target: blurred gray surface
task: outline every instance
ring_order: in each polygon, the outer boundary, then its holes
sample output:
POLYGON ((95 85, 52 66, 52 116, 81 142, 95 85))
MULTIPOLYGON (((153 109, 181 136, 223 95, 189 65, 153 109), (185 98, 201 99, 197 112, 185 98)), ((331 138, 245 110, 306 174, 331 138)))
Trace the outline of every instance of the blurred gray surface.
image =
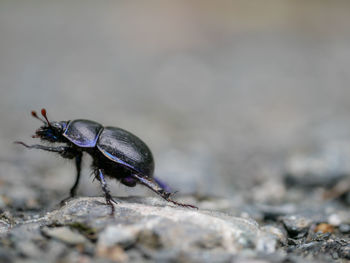
MULTIPOLYGON (((254 183, 281 175, 286 158, 292 152, 321 146, 336 141, 348 141, 350 137, 350 86, 350 1, 245 1, 102 1, 76 1, 72 2, 50 1, 0 1, 0 155, 2 180, 12 181, 11 173, 26 176, 24 183, 28 185, 32 178, 41 178, 44 186, 60 191, 67 191, 73 180, 74 168, 57 157, 40 152, 31 152, 13 144, 13 140, 35 141, 29 137, 40 123, 30 117, 30 110, 46 107, 50 118, 60 120, 87 118, 129 130, 143 139, 153 151, 156 161, 156 174, 179 191, 222 195, 233 194, 238 187, 248 188, 254 183)), ((98 186, 91 184, 87 166, 84 170, 84 183, 79 192, 83 194, 98 193, 98 186)), ((130 193, 129 188, 113 186, 115 193, 130 193)))

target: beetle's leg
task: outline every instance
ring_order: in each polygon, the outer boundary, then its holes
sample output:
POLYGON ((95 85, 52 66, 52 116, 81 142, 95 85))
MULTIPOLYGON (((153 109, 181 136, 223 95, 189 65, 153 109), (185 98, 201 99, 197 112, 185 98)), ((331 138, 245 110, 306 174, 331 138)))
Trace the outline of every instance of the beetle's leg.
POLYGON ((14 143, 20 144, 26 147, 27 148, 34 149, 38 149, 46 151, 59 153, 62 157, 70 159, 74 158, 77 154, 77 152, 74 148, 65 146, 59 146, 55 147, 42 145, 34 144, 36 145, 28 145, 23 142, 17 141, 14 143))
POLYGON ((76 179, 74 184, 70 190, 70 197, 74 197, 76 195, 76 191, 79 183, 81 172, 81 170, 82 154, 80 151, 75 157, 76 170, 77 174, 76 175, 76 179))
POLYGON ((161 187, 160 187, 154 179, 149 177, 140 176, 136 174, 131 175, 142 184, 149 188, 160 196, 167 201, 179 206, 186 207, 194 208, 198 209, 197 207, 189 204, 185 204, 177 202, 171 199, 170 198, 170 197, 172 193, 166 191, 161 187))
POLYGON ((96 176, 97 180, 101 183, 101 186, 105 196, 106 202, 111 208, 111 215, 114 215, 115 209, 113 205, 113 203, 117 204, 118 203, 114 200, 113 199, 108 188, 108 186, 105 180, 103 173, 101 169, 98 169, 96 172, 96 176))
POLYGON ((28 145, 23 142, 17 141, 14 142, 14 143, 23 145, 24 146, 27 148, 34 149, 40 149, 45 151, 61 153, 61 152, 65 150, 63 149, 68 147, 61 146, 57 147, 53 147, 49 146, 34 144, 36 145, 28 145))
POLYGON ((76 179, 75 182, 70 191, 70 195, 69 197, 64 199, 60 202, 61 204, 62 205, 70 198, 75 196, 77 187, 79 182, 81 171, 81 166, 82 152, 78 151, 75 149, 71 147, 63 146, 54 147, 42 145, 34 144, 36 145, 28 145, 22 142, 16 142, 14 143, 20 144, 26 147, 26 148, 35 149, 40 149, 45 151, 54 152, 58 153, 59 154, 64 158, 70 159, 75 158, 77 173, 76 179))
POLYGON ((165 183, 161 180, 155 177, 153 177, 154 181, 163 189, 168 192, 171 192, 171 188, 165 183))

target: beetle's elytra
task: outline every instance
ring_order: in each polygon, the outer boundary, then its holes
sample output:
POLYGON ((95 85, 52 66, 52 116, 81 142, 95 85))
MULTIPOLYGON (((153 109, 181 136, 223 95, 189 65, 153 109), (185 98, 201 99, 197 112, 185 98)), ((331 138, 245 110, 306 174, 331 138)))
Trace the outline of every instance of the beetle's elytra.
POLYGON ((94 121, 81 119, 69 121, 49 121, 47 117, 46 110, 42 108, 41 113, 44 119, 40 118, 34 110, 31 115, 44 123, 36 132, 32 137, 37 138, 50 143, 61 143, 65 144, 64 146, 28 145, 22 142, 15 142, 28 148, 39 149, 60 154, 64 158, 71 159, 75 159, 76 168, 77 170, 75 182, 70 191, 70 197, 75 196, 79 182, 81 170, 81 164, 83 153, 91 154, 93 161, 92 166, 95 177, 100 183, 106 199, 106 202, 111 208, 114 214, 114 207, 112 202, 116 203, 112 198, 105 179, 105 176, 117 179, 126 186, 133 187, 137 184, 141 184, 146 186, 166 200, 180 206, 195 208, 197 207, 187 204, 183 204, 170 199, 171 192, 168 192, 164 184, 153 176, 154 168, 154 161, 152 153, 146 144, 136 136, 125 130, 114 127, 104 127, 100 124, 94 121))

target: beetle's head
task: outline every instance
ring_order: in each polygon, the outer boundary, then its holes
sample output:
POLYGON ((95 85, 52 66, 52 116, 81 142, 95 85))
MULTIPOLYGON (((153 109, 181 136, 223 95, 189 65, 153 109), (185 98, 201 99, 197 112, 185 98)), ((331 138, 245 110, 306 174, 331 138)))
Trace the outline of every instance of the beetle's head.
POLYGON ((35 111, 31 112, 32 116, 38 119, 44 123, 44 125, 40 127, 40 128, 36 130, 35 135, 31 136, 34 138, 38 138, 51 142, 61 142, 63 141, 63 137, 62 135, 67 125, 67 122, 63 121, 57 122, 53 121, 49 121, 47 117, 46 110, 42 108, 41 113, 44 118, 44 119, 40 118, 35 111))

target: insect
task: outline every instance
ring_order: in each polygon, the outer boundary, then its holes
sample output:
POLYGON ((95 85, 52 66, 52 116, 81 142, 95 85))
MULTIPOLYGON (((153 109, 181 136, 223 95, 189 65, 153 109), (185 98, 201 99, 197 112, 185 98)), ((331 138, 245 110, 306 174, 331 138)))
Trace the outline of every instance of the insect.
POLYGON ((68 121, 49 121, 47 115, 46 110, 42 108, 41 112, 42 118, 40 118, 35 111, 31 112, 32 116, 45 124, 37 129, 33 138, 39 138, 43 141, 53 144, 58 143, 65 144, 58 146, 49 146, 36 144, 32 145, 28 145, 20 141, 14 142, 31 149, 38 149, 59 154, 64 158, 75 160, 76 170, 76 178, 74 183, 70 190, 70 197, 75 197, 81 174, 81 165, 83 153, 91 155, 93 160, 92 165, 95 178, 99 181, 106 200, 106 204, 111 207, 111 213, 114 214, 114 208, 113 203, 118 204, 111 196, 105 177, 115 178, 128 187, 133 187, 137 184, 141 184, 149 188, 167 201, 179 206, 197 208, 192 205, 180 203, 175 201, 170 198, 171 194, 167 189, 166 185, 153 176, 154 170, 154 161, 152 153, 146 144, 136 136, 125 130, 114 127, 104 127, 99 123, 89 120, 80 119, 68 121))

